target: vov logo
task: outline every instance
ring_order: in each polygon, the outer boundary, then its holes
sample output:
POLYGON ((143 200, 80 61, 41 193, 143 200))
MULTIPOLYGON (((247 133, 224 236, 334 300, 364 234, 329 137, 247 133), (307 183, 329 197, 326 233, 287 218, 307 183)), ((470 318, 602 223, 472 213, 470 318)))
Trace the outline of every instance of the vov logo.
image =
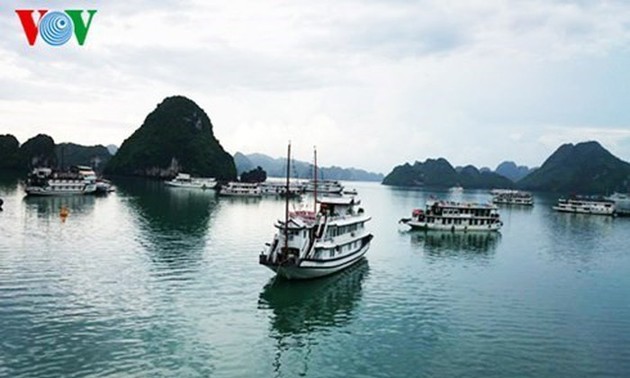
POLYGON ((24 30, 29 45, 34 47, 38 34, 48 44, 52 46, 60 46, 66 44, 74 34, 79 45, 83 47, 94 16, 98 10, 69 10, 61 11, 37 10, 39 17, 37 23, 34 19, 35 10, 31 9, 20 9, 15 11, 18 16, 24 30), (83 16, 84 12, 88 14, 85 22, 83 16))

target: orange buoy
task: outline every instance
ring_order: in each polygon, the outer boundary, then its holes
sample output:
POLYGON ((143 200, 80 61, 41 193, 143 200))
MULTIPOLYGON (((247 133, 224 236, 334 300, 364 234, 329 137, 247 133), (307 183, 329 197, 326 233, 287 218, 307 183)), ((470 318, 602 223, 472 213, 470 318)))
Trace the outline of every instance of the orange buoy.
POLYGON ((66 219, 69 215, 69 209, 64 205, 60 207, 60 212, 59 214, 62 221, 63 222, 65 222, 66 219))

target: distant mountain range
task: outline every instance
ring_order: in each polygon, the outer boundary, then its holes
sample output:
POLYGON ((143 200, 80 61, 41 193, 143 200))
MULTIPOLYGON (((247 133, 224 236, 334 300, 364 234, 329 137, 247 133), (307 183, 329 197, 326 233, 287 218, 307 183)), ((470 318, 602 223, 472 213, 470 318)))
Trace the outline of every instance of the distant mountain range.
POLYGON ((478 170, 473 166, 468 166, 458 169, 453 168, 445 159, 427 159, 424 163, 416 162, 412 165, 408 163, 396 167, 383 180, 383 185, 410 186, 446 187, 460 185, 466 188, 517 188, 521 189, 583 194, 604 194, 616 191, 625 192, 630 191, 630 164, 614 156, 597 142, 586 142, 582 143, 562 145, 548 158, 540 168, 532 169, 509 162, 500 163, 495 172, 478 170))
MULTIPOLYGON (((233 156, 239 176, 243 172, 249 171, 259 166, 266 171, 268 176, 275 177, 281 177, 286 176, 286 158, 274 158, 264 154, 256 153, 246 155, 238 152, 233 156)), ((351 168, 343 168, 335 166, 329 167, 318 167, 319 177, 325 179, 355 181, 383 181, 383 174, 370 172, 361 169, 351 168)), ((292 159, 291 177, 308 179, 313 177, 313 164, 292 159)))
POLYGON ((90 166, 98 171, 102 170, 111 157, 111 155, 105 147, 101 145, 93 146, 83 146, 71 143, 67 143, 55 144, 53 138, 44 134, 39 134, 20 145, 17 139, 11 135, 0 135, 0 169, 7 169, 27 172, 33 167, 67 168, 74 165, 81 165, 90 166))
POLYGON ((525 177, 536 169, 535 167, 531 169, 526 166, 518 166, 512 161, 505 161, 500 163, 495 170, 495 174, 496 173, 509 179, 514 182, 518 181, 525 177))
POLYGON ((515 185, 512 181, 498 174, 492 172, 482 171, 471 165, 462 168, 459 172, 444 158, 428 159, 424 162, 416 162, 412 165, 408 163, 395 167, 393 171, 385 177, 382 183, 385 185, 406 186, 435 187, 442 187, 446 188, 460 185, 466 188, 511 188, 515 185))

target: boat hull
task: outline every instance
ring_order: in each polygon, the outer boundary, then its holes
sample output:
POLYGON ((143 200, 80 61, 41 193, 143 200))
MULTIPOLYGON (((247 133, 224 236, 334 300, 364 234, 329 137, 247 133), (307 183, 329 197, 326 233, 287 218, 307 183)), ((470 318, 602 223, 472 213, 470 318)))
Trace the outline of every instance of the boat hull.
POLYGON ((216 187, 216 183, 199 184, 181 183, 173 182, 168 180, 165 184, 171 187, 181 188, 200 189, 213 189, 216 187))
POLYGON ((469 232, 486 232, 499 231, 503 223, 495 223, 487 225, 458 225, 448 224, 446 225, 423 222, 413 221, 413 220, 406 223, 414 230, 435 231, 469 232))
POLYGON ((291 265, 263 264, 273 271, 279 276, 291 280, 295 280, 312 279, 326 276, 338 272, 347 268, 360 261, 369 249, 371 238, 370 241, 361 246, 357 251, 340 260, 322 261, 305 260, 301 261, 299 265, 291 265))
POLYGON ((95 194, 96 192, 96 187, 91 187, 81 190, 52 190, 39 187, 27 187, 25 190, 26 194, 30 196, 53 196, 57 197, 64 196, 86 195, 95 194))
POLYGON ((232 197, 251 198, 261 198, 263 194, 259 193, 235 193, 223 192, 219 192, 219 195, 225 197, 232 197))
POLYGON ((559 212, 570 213, 580 214, 599 215, 610 216, 614 215, 614 208, 604 210, 594 209, 574 208, 576 209, 562 207, 558 206, 553 206, 553 209, 559 212))
POLYGON ((499 205, 509 205, 528 206, 533 206, 533 201, 527 201, 509 200, 493 200, 493 203, 499 205))

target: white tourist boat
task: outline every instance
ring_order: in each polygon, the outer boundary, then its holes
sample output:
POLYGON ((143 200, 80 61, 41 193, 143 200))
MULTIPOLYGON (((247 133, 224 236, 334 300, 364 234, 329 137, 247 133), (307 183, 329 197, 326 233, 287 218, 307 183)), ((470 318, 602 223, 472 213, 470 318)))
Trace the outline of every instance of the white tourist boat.
POLYGON ((261 197, 262 193, 260 185, 257 183, 233 182, 228 182, 227 184, 222 186, 219 191, 219 195, 223 196, 240 197, 261 197))
POLYGON ((430 230, 455 231, 497 231, 503 226, 496 206, 492 204, 486 204, 444 201, 432 200, 427 202, 425 209, 417 209, 413 210, 411 218, 404 218, 399 221, 405 223, 413 229, 430 230))
POLYGON ((492 189, 490 190, 490 194, 494 196, 502 194, 506 194, 515 192, 515 190, 513 189, 504 189, 500 188, 498 189, 492 189))
POLYGON ((534 202, 533 198, 532 193, 515 190, 505 190, 500 192, 493 195, 492 201, 494 204, 513 205, 533 206, 534 202))
POLYGON ((305 190, 307 192, 315 192, 319 195, 336 194, 342 194, 344 188, 339 181, 335 180, 311 180, 306 183, 305 190))
POLYGON ((365 225, 371 218, 359 207, 360 201, 354 198, 342 197, 325 197, 318 200, 319 210, 315 212, 311 211, 300 211, 290 212, 286 220, 279 220, 276 224, 277 232, 267 250, 261 253, 259 259, 260 264, 265 265, 279 275, 289 279, 303 279, 314 278, 334 273, 354 264, 368 251, 373 235, 366 229, 365 225))
POLYGON ((619 193, 615 193, 612 195, 605 198, 608 200, 614 202, 615 210, 615 214, 622 216, 630 216, 630 194, 619 193))
POLYGON ((68 172, 55 172, 49 168, 35 168, 28 177, 25 190, 27 195, 40 196, 53 196, 76 195, 94 194, 97 190, 97 179, 93 170, 88 167, 74 167, 68 172))
POLYGON ((180 188, 210 189, 216 188, 217 183, 215 179, 211 178, 193 177, 189 174, 183 173, 178 173, 176 177, 173 179, 165 182, 168 186, 180 188))
MULTIPOLYGON (((285 196, 287 192, 286 184, 280 181, 266 181, 260 184, 261 190, 262 195, 269 196, 285 196)), ((304 185, 299 182, 290 182, 288 192, 289 196, 296 197, 301 195, 304 191, 304 185)))
MULTIPOLYGON (((360 261, 368 250, 373 236, 366 228, 366 224, 371 218, 359 206, 360 200, 348 197, 323 197, 319 199, 315 197, 314 204, 314 210, 306 210, 289 212, 289 200, 285 201, 285 216, 283 220, 278 220, 275 226, 277 230, 272 241, 268 246, 259 256, 259 263, 266 266, 278 275, 287 279, 308 279, 328 275, 344 269, 360 261)), ((289 179, 287 174, 287 187, 289 179)))
POLYGON ((615 211, 615 203, 604 199, 598 200, 592 199, 572 198, 568 199, 560 198, 557 205, 553 206, 553 209, 560 212, 600 215, 614 215, 615 211))

